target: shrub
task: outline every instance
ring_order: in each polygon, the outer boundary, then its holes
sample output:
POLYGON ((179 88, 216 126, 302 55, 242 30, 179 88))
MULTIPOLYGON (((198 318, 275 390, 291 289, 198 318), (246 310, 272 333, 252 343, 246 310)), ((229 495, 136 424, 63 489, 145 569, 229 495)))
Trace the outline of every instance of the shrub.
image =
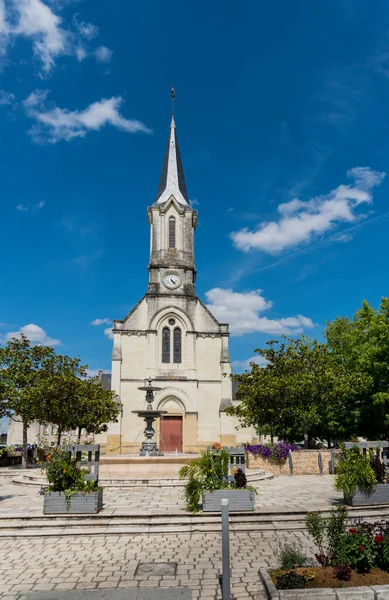
POLYGON ((308 532, 311 536, 317 546, 319 551, 315 556, 318 562, 323 566, 327 566, 330 564, 338 564, 341 556, 344 538, 348 520, 348 511, 346 506, 341 506, 331 510, 330 518, 325 518, 318 512, 309 513, 306 517, 306 524, 308 532))
POLYGON ((234 475, 235 483, 235 484, 237 488, 246 488, 247 486, 247 479, 245 474, 240 467, 234 475))
POLYGON ((387 474, 386 473, 386 469, 385 465, 381 462, 380 458, 376 454, 370 461, 370 465, 374 472, 377 483, 386 483, 387 474))
POLYGON ((350 581, 352 573, 352 571, 349 563, 345 563, 334 567, 334 577, 341 581, 350 581))
POLYGON ((276 585, 277 589, 301 589, 305 588, 307 582, 304 576, 300 575, 292 570, 284 574, 277 576, 277 583, 276 585))
POLYGON ((211 491, 228 487, 228 483, 227 478, 229 466, 229 454, 226 450, 222 449, 219 451, 211 450, 208 452, 203 450, 200 458, 195 459, 180 469, 178 477, 188 479, 185 489, 185 494, 186 508, 191 512, 198 512, 201 495, 204 490, 211 491))
POLYGON ((344 449, 337 467, 337 473, 335 476, 335 488, 343 493, 346 498, 352 498, 358 489, 363 494, 370 495, 375 491, 376 477, 375 473, 370 464, 370 460, 369 456, 363 454, 355 445, 352 449, 344 449))
POLYGON ((293 569, 297 567, 301 567, 306 566, 307 562, 308 562, 307 557, 303 554, 301 546, 296 544, 295 542, 282 544, 277 552, 277 557, 279 561, 280 567, 283 570, 288 570, 293 569))
POLYGON ((343 562, 349 563, 352 569, 355 569, 360 572, 370 571, 375 565, 375 559, 371 541, 368 535, 357 528, 356 533, 350 531, 344 538, 339 556, 343 562))

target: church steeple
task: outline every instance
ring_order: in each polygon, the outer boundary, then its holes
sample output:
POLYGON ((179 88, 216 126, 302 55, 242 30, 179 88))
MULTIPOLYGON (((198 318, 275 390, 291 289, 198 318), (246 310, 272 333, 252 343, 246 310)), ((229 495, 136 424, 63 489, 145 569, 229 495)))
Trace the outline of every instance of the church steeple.
POLYGON ((163 165, 158 191, 155 203, 157 205, 165 203, 172 195, 181 206, 190 206, 186 186, 176 129, 175 120, 173 114, 170 128, 170 132, 163 165))
POLYGON ((158 295, 195 296, 195 290, 196 270, 194 260, 194 232, 196 228, 198 216, 196 211, 190 205, 187 193, 173 114, 165 157, 156 201, 148 209, 148 215, 150 227, 150 252, 148 293, 158 295))

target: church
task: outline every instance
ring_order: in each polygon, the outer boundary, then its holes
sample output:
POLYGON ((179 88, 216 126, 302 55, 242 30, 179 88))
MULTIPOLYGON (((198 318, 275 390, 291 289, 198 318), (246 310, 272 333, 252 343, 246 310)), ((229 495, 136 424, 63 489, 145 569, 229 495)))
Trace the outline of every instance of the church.
POLYGON ((123 320, 115 320, 113 324, 113 341, 111 387, 120 399, 122 410, 117 423, 110 423, 108 432, 97 436, 96 442, 101 444, 103 452, 117 454, 138 453, 143 437, 144 422, 131 412, 144 409, 146 405, 144 392, 137 389, 150 377, 154 385, 161 388, 155 395, 153 408, 166 411, 161 421, 156 423, 156 439, 161 452, 197 453, 216 441, 228 446, 253 440, 253 430, 241 428, 236 419, 225 414, 225 409, 235 403, 229 352, 229 325, 219 322, 196 295, 196 273, 194 247, 195 233, 198 221, 198 212, 191 207, 185 181, 174 116, 173 115, 156 200, 147 210, 150 233, 149 283, 147 292, 123 320))

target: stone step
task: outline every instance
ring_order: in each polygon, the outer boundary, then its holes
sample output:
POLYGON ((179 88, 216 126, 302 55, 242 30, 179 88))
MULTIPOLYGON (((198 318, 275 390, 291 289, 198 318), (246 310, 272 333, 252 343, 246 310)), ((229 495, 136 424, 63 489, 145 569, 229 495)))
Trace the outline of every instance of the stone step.
MULTIPOLYGON (((185 482, 176 477, 153 478, 107 477, 100 477, 99 482, 102 487, 110 487, 124 489, 138 487, 185 487, 185 482)), ((12 477, 12 482, 19 485, 32 485, 41 487, 47 485, 47 481, 45 477, 37 474, 25 472, 21 475, 17 474, 12 477)), ((274 478, 274 474, 266 472, 262 469, 247 474, 247 480, 249 484, 274 478)))
MULTIPOLYGON (((86 516, 82 515, 29 516, 23 517, 16 515, 0 516, 0 537, 74 536, 108 534, 112 535, 149 534, 208 533, 220 532, 221 524, 220 514, 194 515, 184 514, 152 516, 128 515, 105 515, 104 511, 95 515, 86 516)), ((230 517, 230 527, 232 532, 258 531, 273 530, 282 531, 301 530, 305 529, 305 512, 301 511, 294 512, 272 513, 267 512, 259 513, 232 513, 230 517)), ((373 521, 389 517, 389 506, 384 507, 350 509, 350 517, 373 521)))

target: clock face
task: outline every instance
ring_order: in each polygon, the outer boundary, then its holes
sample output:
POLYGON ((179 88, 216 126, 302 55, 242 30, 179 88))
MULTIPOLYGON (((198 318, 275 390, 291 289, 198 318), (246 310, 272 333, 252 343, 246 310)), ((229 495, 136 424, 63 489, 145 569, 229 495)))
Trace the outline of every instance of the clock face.
POLYGON ((179 275, 175 273, 168 273, 164 275, 163 282, 166 287, 170 289, 174 289, 179 287, 181 283, 181 279, 179 275))

